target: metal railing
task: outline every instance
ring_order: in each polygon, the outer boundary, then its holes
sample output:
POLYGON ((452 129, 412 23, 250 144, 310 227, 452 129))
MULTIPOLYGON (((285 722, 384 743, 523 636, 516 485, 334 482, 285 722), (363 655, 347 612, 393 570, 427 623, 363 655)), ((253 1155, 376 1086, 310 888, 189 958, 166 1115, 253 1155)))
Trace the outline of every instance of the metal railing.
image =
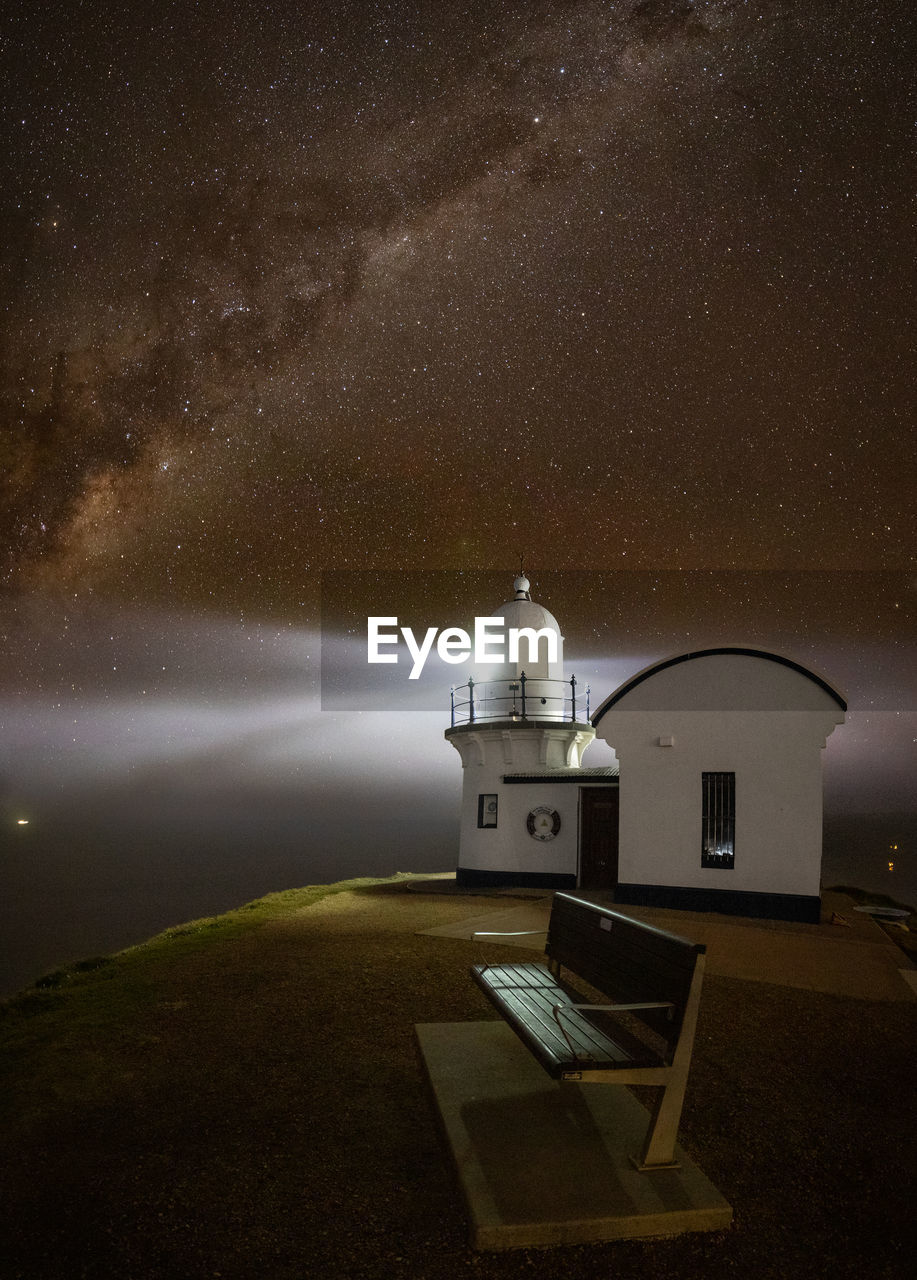
POLYGON ((475 681, 470 678, 467 684, 451 688, 451 726, 494 720, 519 721, 545 719, 567 722, 588 722, 590 715, 590 690, 588 685, 584 694, 577 694, 575 675, 568 680, 559 680, 527 677, 523 671, 517 679, 508 681, 475 681))

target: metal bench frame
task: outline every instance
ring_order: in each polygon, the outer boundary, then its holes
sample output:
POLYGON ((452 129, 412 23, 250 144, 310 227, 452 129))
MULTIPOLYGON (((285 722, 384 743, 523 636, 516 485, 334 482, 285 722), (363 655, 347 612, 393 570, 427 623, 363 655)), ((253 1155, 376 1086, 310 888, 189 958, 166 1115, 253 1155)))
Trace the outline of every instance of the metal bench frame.
MULTIPOLYGON (((556 893, 546 942, 547 968, 542 964, 485 964, 472 967, 472 977, 549 1074, 564 1082, 658 1086, 659 1090, 641 1153, 631 1161, 641 1171, 678 1167, 675 1148, 693 1049, 705 961, 705 947, 570 894, 556 893), (594 1024, 592 1014, 632 1013, 661 1038, 666 1047, 658 1053, 634 1051, 635 1037, 594 1024), (611 998, 611 1003, 589 1004, 561 982, 563 968, 611 998), (574 1039, 579 1031, 607 1049, 606 1058, 600 1061, 577 1049, 574 1039), (552 1034, 545 1012, 549 1009, 561 1035, 552 1034)), ((474 937, 522 936, 478 933, 474 937)))

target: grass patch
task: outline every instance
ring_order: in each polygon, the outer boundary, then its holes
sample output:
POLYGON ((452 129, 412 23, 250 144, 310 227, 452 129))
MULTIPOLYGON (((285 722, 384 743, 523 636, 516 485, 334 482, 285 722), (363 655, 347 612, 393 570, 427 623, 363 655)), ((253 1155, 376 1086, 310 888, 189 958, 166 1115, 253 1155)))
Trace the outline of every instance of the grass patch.
POLYGON ((112 955, 88 957, 39 977, 33 986, 0 1004, 0 1115, 11 1124, 28 1123, 63 1105, 99 1103, 114 1096, 133 1078, 155 1037, 148 1034, 146 1023, 173 989, 194 957, 232 943, 271 921, 306 909, 323 899, 342 892, 383 889, 413 877, 400 873, 387 879, 363 878, 276 892, 218 916, 198 919, 166 930, 143 943, 112 955))

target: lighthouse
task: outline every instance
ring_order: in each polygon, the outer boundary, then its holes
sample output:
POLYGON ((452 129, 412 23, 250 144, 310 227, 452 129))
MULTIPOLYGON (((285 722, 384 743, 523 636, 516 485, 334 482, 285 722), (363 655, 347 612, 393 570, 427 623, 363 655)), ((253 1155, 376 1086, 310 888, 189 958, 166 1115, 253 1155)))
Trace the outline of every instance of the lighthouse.
POLYGON ((513 597, 493 611, 492 618, 502 618, 507 634, 519 634, 518 648, 487 668, 479 668, 480 678, 452 690, 451 724, 444 736, 459 753, 464 768, 457 884, 469 886, 517 885, 553 887, 576 886, 578 870, 579 788, 582 754, 596 735, 589 721, 587 690, 579 691, 575 676, 566 677, 563 660, 563 637, 555 617, 531 597, 529 579, 521 573, 513 582, 513 597))
POLYGON ((532 599, 529 580, 522 574, 513 581, 514 596, 481 621, 519 642, 452 692, 451 724, 444 734, 462 757, 463 781, 457 884, 471 887, 524 886, 602 891, 620 903, 814 923, 819 922, 823 816, 822 755, 832 730, 845 721, 846 699, 826 678, 790 656, 739 643, 668 656, 634 675, 603 701, 590 720, 589 696, 564 669, 563 638, 554 615, 532 599), (614 764, 583 769, 582 755, 596 735, 614 750, 614 764))

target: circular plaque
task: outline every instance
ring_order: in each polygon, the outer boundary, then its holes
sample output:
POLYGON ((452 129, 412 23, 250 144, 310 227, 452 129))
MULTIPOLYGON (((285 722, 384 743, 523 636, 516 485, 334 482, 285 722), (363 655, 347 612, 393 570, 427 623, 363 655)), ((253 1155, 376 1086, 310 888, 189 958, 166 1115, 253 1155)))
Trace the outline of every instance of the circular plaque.
POLYGON ((560 814, 552 807, 543 805, 533 808, 529 813, 526 819, 526 827, 531 837, 540 841, 549 841, 557 835, 561 826, 560 814))

